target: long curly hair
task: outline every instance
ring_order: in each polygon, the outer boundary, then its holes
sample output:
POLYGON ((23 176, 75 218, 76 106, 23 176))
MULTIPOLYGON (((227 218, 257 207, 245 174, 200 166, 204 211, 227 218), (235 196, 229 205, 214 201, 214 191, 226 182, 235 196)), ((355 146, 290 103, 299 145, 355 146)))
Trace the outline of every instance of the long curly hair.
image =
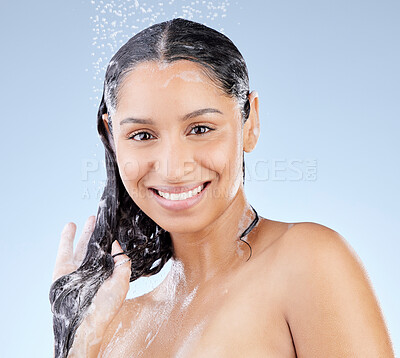
MULTIPOLYGON (((158 225, 139 208, 129 195, 124 186, 119 174, 112 134, 111 118, 116 110, 120 85, 127 74, 140 63, 147 61, 155 61, 169 63, 180 60, 195 61, 212 82, 227 95, 235 99, 241 111, 243 124, 248 118, 250 110, 249 96, 249 84, 247 67, 241 54, 229 38, 217 31, 201 24, 180 18, 156 24, 140 32, 127 41, 111 59, 106 70, 103 92, 97 115, 97 129, 105 149, 105 158, 107 181, 100 201, 94 230, 88 243, 87 252, 82 264, 76 271, 61 277, 52 284, 49 297, 53 314, 53 326, 55 341, 55 358, 66 358, 72 345, 76 331, 100 286, 114 271, 114 261, 111 255, 111 245, 114 240, 118 240, 122 248, 131 260, 131 282, 142 276, 150 276, 158 273, 174 253, 170 234, 158 225), (107 113, 110 132, 105 127, 102 116, 107 113)), ((244 178, 244 157, 243 159, 243 182, 244 178)))

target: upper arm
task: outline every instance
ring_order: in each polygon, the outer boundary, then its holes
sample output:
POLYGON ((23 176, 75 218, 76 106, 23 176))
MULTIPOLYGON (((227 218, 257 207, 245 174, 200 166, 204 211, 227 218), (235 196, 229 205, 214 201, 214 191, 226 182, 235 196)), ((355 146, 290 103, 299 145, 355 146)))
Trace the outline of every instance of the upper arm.
POLYGON ((366 273, 358 257, 344 239, 336 232, 324 226, 313 223, 300 223, 291 229, 284 241, 285 267, 286 282, 284 296, 284 305, 285 315, 291 331, 298 357, 360 357, 364 358, 371 357, 395 357, 381 311, 366 273))

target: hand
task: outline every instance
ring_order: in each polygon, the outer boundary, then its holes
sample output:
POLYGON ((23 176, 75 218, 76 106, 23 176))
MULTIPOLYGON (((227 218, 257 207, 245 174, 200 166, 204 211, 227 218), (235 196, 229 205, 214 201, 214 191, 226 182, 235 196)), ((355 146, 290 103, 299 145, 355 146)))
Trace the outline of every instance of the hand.
MULTIPOLYGON (((86 316, 78 328, 75 337, 74 342, 67 357, 97 357, 105 330, 119 311, 126 297, 129 287, 129 283, 131 272, 131 264, 128 256, 124 255, 119 255, 114 258, 115 267, 112 275, 102 284, 94 298, 86 316)), ((74 252, 73 248, 73 244, 76 231, 76 225, 72 222, 68 223, 62 232, 53 277, 53 281, 78 269, 86 255, 87 246, 95 225, 95 216, 90 216, 86 221, 84 229, 74 252)), ((114 241, 112 245, 112 255, 123 252, 118 242, 114 241)))

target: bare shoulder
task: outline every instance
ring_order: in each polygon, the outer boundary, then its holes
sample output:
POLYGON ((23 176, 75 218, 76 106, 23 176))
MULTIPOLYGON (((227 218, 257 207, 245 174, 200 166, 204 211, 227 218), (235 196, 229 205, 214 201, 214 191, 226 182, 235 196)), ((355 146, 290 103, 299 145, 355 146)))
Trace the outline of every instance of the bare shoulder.
POLYGON ((149 308, 152 304, 152 300, 149 293, 137 297, 125 300, 120 310, 113 321, 114 325, 124 324, 128 323, 130 324, 138 318, 139 318, 143 311, 149 308))
POLYGON ((311 222, 293 223, 274 244, 276 266, 282 283, 282 302, 283 312, 291 331, 298 355, 313 357, 361 356, 366 357, 394 357, 390 340, 383 316, 367 273, 359 257, 344 237, 337 232, 323 225, 311 222))
POLYGON ((295 292, 300 300, 303 294, 306 299, 310 293, 317 295, 326 294, 328 287, 323 287, 331 280, 330 284, 337 285, 331 289, 344 289, 344 285, 357 285, 359 289, 363 286, 373 290, 368 275, 360 258, 344 237, 334 230, 326 226, 312 222, 293 223, 288 230, 283 234, 277 242, 276 248, 277 264, 282 275, 286 280, 285 292, 288 299, 288 313, 294 310, 298 305, 293 306, 292 296, 295 292))
POLYGON ((259 264, 262 265, 266 262, 273 266, 273 270, 279 274, 279 277, 286 277, 285 282, 292 287, 292 281, 297 282, 299 274, 304 279, 306 273, 312 273, 317 270, 321 272, 333 271, 337 273, 341 270, 350 270, 353 274, 356 273, 366 276, 367 274, 360 259, 354 250, 343 236, 329 227, 313 222, 306 222, 290 223, 263 219, 259 228, 259 237, 257 242, 261 258, 259 264))
POLYGON ((323 263, 327 265, 332 258, 339 259, 358 265, 362 265, 361 261, 354 250, 343 236, 334 230, 326 226, 312 222, 292 223, 289 228, 282 237, 279 243, 281 251, 282 249, 286 255, 292 255, 291 257, 296 263, 304 265, 323 263))
POLYGON ((354 280, 354 283, 358 282, 368 286, 372 289, 367 272, 359 256, 346 239, 340 234, 334 230, 326 226, 312 222, 302 222, 293 224, 281 238, 278 243, 278 250, 286 271, 288 282, 292 287, 297 284, 304 283, 302 280, 309 282, 315 281, 321 278, 335 277, 339 279, 337 283, 344 283, 354 280))
POLYGON ((312 222, 304 222, 292 223, 277 221, 261 218, 260 222, 257 228, 258 236, 257 244, 260 244, 262 250, 268 249, 273 247, 273 250, 277 250, 282 254, 288 255, 293 254, 297 256, 298 250, 311 251, 320 249, 323 252, 330 249, 335 250, 341 249, 343 254, 347 253, 356 258, 357 256, 355 252, 344 238, 337 232, 323 225, 312 222))
POLYGON ((115 341, 120 341, 123 335, 124 335, 135 327, 143 312, 143 310, 147 309, 150 303, 149 301, 148 295, 144 295, 134 298, 125 300, 121 308, 108 327, 104 336, 102 340, 101 352, 104 356, 104 353, 107 349, 107 347, 113 346, 115 341))

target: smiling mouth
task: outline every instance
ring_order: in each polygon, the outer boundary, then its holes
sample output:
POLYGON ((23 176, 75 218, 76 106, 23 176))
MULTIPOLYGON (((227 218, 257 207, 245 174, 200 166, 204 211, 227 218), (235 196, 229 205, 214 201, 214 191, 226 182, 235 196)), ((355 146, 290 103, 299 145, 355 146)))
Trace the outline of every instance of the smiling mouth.
POLYGON ((189 198, 193 197, 197 195, 205 189, 210 182, 211 181, 207 181, 197 187, 187 191, 178 193, 173 193, 162 191, 153 188, 149 188, 159 196, 164 198, 165 199, 173 201, 185 200, 189 198))

